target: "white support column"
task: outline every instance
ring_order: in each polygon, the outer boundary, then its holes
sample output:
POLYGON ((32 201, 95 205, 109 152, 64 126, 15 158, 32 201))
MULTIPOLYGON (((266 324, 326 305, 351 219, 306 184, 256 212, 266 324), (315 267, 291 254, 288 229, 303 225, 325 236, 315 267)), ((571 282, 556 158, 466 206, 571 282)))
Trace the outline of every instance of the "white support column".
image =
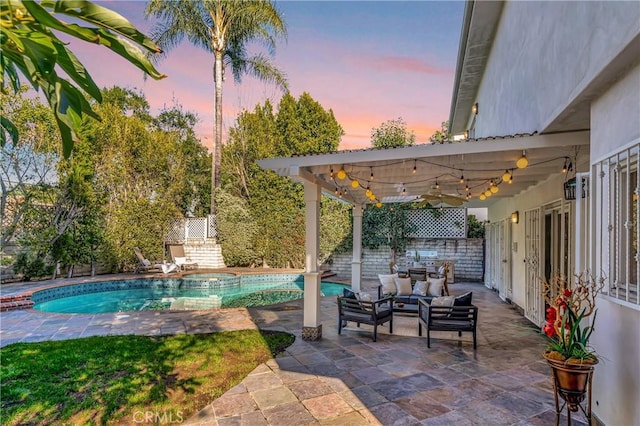
POLYGON ((303 340, 319 340, 322 336, 322 327, 320 319, 320 296, 321 274, 318 267, 319 241, 320 204, 321 194, 320 185, 306 181, 304 183, 304 196, 306 209, 305 230, 306 228, 305 245, 305 249, 304 298, 303 325, 302 336, 303 340))
POLYGON ((353 209, 353 243, 352 272, 351 283, 352 291, 357 292, 361 292, 362 266, 362 229, 363 209, 363 205, 356 205, 353 209))

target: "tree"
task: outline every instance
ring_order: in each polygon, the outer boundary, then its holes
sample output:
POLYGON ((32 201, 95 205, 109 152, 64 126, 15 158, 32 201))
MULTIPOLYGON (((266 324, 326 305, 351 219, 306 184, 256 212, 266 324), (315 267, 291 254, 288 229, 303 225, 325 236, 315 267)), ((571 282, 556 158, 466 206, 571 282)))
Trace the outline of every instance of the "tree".
POLYGON ((393 203, 389 204, 384 204, 379 208, 369 204, 364 211, 362 235, 363 235, 363 246, 368 248, 375 249, 385 245, 389 247, 391 251, 391 262, 396 263, 397 254, 405 252, 410 239, 410 235, 416 232, 417 226, 408 219, 407 210, 412 208, 410 205, 401 203, 393 203))
MULTIPOLYGON (((85 116, 100 119, 84 96, 86 94, 98 102, 102 100, 100 91, 86 69, 64 42, 55 35, 55 30, 73 38, 104 46, 127 60, 156 80, 166 77, 156 70, 140 48, 157 54, 161 50, 150 39, 140 32, 123 17, 115 12, 85 0, 28 1, 12 0, 0 0, 0 84, 4 86, 6 75, 15 93, 20 89, 19 73, 23 75, 35 90, 42 89, 53 112, 61 135, 64 156, 69 158, 85 116), (61 15, 92 25, 87 27, 76 23, 67 23, 61 20, 61 15), (60 77, 59 70, 68 76, 70 80, 60 77)), ((15 144, 19 137, 19 130, 10 119, 0 114, 0 145, 5 145, 7 132, 15 144)))
POLYGON ((210 203, 211 213, 215 215, 215 190, 220 187, 221 181, 222 133, 222 84, 226 66, 230 66, 235 80, 239 82, 243 74, 248 73, 260 79, 274 83, 286 90, 287 86, 284 74, 274 67, 263 54, 249 55, 248 44, 252 42, 262 43, 273 54, 277 38, 286 36, 286 27, 281 15, 272 2, 268 0, 245 1, 239 0, 214 0, 194 1, 152 0, 147 5, 146 14, 161 19, 152 32, 159 46, 167 51, 177 46, 185 37, 193 44, 206 50, 214 55, 214 68, 215 94, 214 103, 215 113, 210 203))
POLYGON ((449 121, 445 121, 441 123, 441 129, 436 131, 430 138, 431 143, 443 143, 447 141, 451 140, 451 135, 449 132, 449 121))
MULTIPOLYGON (((271 266, 289 266, 302 267, 304 263, 304 203, 302 186, 271 171, 261 169, 256 163, 257 159, 277 156, 310 154, 335 151, 344 132, 336 120, 331 110, 326 110, 306 92, 297 99, 286 93, 280 101, 276 112, 269 101, 255 107, 253 111, 243 111, 238 117, 236 124, 229 132, 230 138, 223 150, 223 179, 225 192, 245 200, 251 219, 248 223, 255 224, 256 231, 250 245, 256 258, 271 266)), ((341 248, 350 231, 349 206, 333 200, 322 199, 321 256, 323 260, 341 248), (325 226, 328 217, 335 226, 325 226)), ((221 203, 219 216, 228 216, 230 212, 223 212, 221 203)))
POLYGON ((467 238, 485 238, 485 223, 478 220, 475 215, 467 215, 467 238))
POLYGON ((395 147, 410 146, 415 143, 415 134, 413 131, 409 132, 403 119, 400 117, 398 119, 385 121, 377 128, 373 128, 371 132, 371 143, 373 148, 388 148, 395 147))

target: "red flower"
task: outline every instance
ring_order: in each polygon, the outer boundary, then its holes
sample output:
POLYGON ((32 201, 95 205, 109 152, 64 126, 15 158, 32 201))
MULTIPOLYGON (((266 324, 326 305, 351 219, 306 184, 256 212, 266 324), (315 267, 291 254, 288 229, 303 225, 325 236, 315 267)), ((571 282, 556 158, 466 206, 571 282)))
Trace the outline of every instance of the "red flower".
POLYGON ((547 321, 551 322, 551 323, 555 321, 557 317, 557 312, 555 308, 556 307, 548 307, 547 309, 547 313, 546 317, 547 321))
POLYGON ((563 294, 565 298, 570 298, 572 295, 572 291, 568 288, 564 290, 563 294))
POLYGON ((555 331, 552 325, 548 324, 546 324, 544 328, 544 330, 545 334, 549 337, 553 337, 555 335, 555 331))

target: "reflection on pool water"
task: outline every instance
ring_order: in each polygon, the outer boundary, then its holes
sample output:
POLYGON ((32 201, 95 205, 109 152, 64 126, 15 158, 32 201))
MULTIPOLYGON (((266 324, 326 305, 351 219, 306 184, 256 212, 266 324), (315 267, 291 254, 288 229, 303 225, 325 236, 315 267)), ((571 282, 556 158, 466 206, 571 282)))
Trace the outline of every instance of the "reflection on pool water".
MULTIPOLYGON (((94 282, 60 287, 34 292, 32 299, 34 303, 34 309, 47 312, 70 313, 100 313, 147 310, 182 310, 261 306, 269 305, 303 298, 303 276, 298 274, 270 274, 237 276, 232 274, 194 274, 178 278, 143 279, 94 282)), ((341 294, 346 285, 341 284, 322 282, 320 293, 324 296, 341 294)))

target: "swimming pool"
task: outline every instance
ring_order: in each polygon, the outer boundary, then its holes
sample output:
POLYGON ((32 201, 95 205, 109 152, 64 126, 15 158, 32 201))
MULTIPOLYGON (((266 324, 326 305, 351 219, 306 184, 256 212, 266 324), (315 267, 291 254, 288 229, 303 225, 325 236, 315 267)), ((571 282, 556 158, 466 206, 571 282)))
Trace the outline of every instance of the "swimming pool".
MULTIPOLYGON (((151 310, 177 310, 210 309, 269 305, 303 298, 303 276, 299 274, 271 274, 251 275, 215 274, 195 274, 177 278, 145 279, 104 281, 57 287, 39 291, 33 293, 34 309, 46 312, 69 313, 100 313, 151 310)), ((322 281, 320 294, 324 296, 341 294, 346 285, 322 281)))

